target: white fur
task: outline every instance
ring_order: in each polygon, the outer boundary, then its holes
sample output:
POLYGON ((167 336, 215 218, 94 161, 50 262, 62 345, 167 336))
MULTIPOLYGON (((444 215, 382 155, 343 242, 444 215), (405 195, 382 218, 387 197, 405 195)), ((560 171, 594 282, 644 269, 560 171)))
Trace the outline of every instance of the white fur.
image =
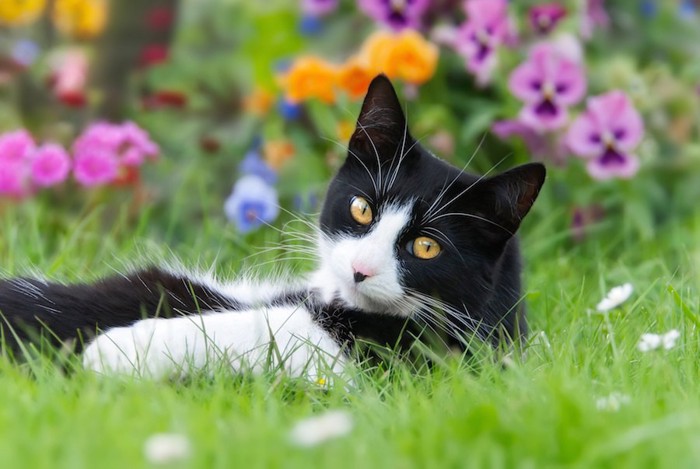
POLYGON ((349 235, 341 235, 333 239, 321 238, 319 242, 321 266, 311 277, 311 286, 319 290, 325 301, 330 301, 338 295, 348 305, 371 311, 385 311, 405 295, 400 283, 400 266, 395 254, 396 245, 398 238, 410 220, 410 207, 406 206, 401 207, 391 206, 384 209, 377 222, 365 236, 353 237, 349 235), (356 266, 361 266, 374 274, 361 282, 356 284, 353 277, 356 266))
POLYGON ((102 373, 130 374, 158 378, 173 376, 183 376, 194 370, 202 370, 225 359, 233 371, 246 371, 260 372, 269 367, 281 367, 292 377, 307 377, 313 380, 326 377, 328 373, 338 374, 342 371, 345 361, 339 346, 330 335, 313 321, 308 311, 302 306, 284 306, 240 311, 230 311, 166 319, 160 318, 142 320, 129 327, 113 328, 98 336, 83 352, 83 363, 85 368, 102 373))

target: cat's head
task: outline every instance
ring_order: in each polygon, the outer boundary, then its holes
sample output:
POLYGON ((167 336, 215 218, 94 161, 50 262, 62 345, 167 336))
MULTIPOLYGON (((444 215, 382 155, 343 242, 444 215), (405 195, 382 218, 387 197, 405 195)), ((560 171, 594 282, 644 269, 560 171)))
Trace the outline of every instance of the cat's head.
POLYGON ((319 281, 323 291, 350 306, 367 311, 410 315, 414 306, 436 300, 477 310, 493 294, 496 282, 503 281, 504 262, 513 263, 512 269, 519 275, 519 260, 517 253, 504 260, 511 239, 536 198, 545 178, 545 168, 540 164, 527 164, 493 177, 481 177, 469 174, 435 157, 411 137, 399 100, 389 80, 379 75, 371 84, 361 110, 356 129, 350 140, 347 159, 330 185, 320 219, 321 228, 319 281))

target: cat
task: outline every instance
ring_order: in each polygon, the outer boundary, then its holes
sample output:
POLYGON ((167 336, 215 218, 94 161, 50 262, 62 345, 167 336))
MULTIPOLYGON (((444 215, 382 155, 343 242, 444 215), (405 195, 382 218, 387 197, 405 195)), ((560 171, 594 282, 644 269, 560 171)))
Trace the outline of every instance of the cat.
POLYGON ((349 143, 347 159, 331 182, 320 216, 317 248, 320 260, 317 270, 298 282, 249 282, 220 283, 210 277, 155 267, 86 284, 64 285, 24 277, 0 281, 0 307, 4 320, 1 325, 6 347, 17 349, 41 335, 58 343, 77 338, 87 344, 82 350, 83 367, 97 372, 162 377, 192 373, 206 368, 214 360, 224 360, 231 369, 260 371, 272 363, 293 376, 321 377, 327 372, 340 373, 351 360, 353 347, 363 341, 403 351, 411 348, 417 340, 442 344, 464 351, 475 338, 494 346, 520 340, 527 332, 521 285, 521 259, 516 232, 533 204, 545 180, 545 167, 537 163, 526 164, 492 177, 473 176, 437 158, 411 137, 401 105, 390 80, 381 74, 371 82, 349 143))

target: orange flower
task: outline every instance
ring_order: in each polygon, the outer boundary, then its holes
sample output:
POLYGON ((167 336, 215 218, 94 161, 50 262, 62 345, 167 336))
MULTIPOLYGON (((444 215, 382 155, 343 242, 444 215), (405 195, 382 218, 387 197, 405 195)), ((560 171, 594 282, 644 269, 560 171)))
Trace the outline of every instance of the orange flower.
POLYGON ((245 111, 258 116, 265 116, 274 103, 275 98, 273 94, 264 88, 256 87, 250 95, 246 96, 243 100, 243 107, 245 111))
POLYGON ((280 140, 276 141, 269 141, 264 144, 263 149, 264 160, 271 168, 277 171, 289 160, 295 155, 295 149, 294 144, 287 140, 280 140))
POLYGON ((357 58, 351 58, 339 69, 337 80, 339 88, 345 91, 351 99, 358 99, 363 97, 367 90, 371 81, 377 73, 369 68, 366 63, 357 58))
POLYGON ((320 59, 308 56, 297 59, 282 79, 282 84, 285 89, 286 99, 293 103, 298 103, 305 100, 313 98, 317 98, 326 103, 333 103, 335 99, 334 84, 335 84, 337 72, 335 67, 320 59))
POLYGON ((426 82, 434 75, 439 55, 438 47, 426 40, 417 32, 413 30, 406 30, 397 34, 385 32, 376 33, 368 38, 363 47, 363 57, 371 68, 384 73, 391 78, 398 78, 412 84, 419 85, 426 82))

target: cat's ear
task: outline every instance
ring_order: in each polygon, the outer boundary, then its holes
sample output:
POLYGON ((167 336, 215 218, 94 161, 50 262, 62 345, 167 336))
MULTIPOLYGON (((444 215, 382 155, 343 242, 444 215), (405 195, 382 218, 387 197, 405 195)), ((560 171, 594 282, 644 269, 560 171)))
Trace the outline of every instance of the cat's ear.
POLYGON ((397 146, 405 140, 410 140, 407 127, 406 119, 399 100, 393 86, 388 78, 382 74, 374 78, 370 84, 357 122, 355 131, 351 137, 349 145, 350 150, 357 149, 363 154, 375 156, 375 150, 382 158, 393 158, 397 146))
POLYGON ((487 228, 496 240, 507 239, 514 235, 535 201, 545 180, 546 174, 545 166, 540 163, 531 163, 516 167, 499 175, 483 180, 476 184, 471 198, 480 209, 480 216, 489 221, 487 228))

